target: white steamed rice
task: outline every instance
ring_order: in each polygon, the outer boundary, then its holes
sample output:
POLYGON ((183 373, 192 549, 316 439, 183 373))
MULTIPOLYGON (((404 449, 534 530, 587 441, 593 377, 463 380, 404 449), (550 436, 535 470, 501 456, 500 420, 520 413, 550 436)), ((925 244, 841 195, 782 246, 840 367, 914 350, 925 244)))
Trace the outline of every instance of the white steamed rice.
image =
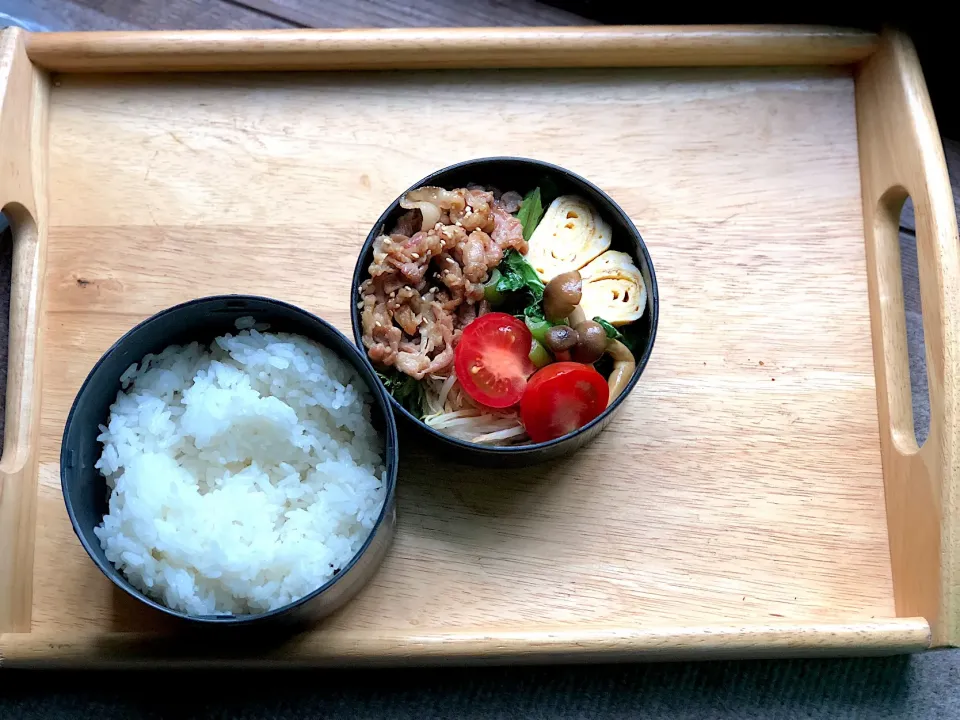
POLYGON ((107 516, 95 531, 108 558, 139 589, 169 607, 191 614, 254 613, 276 609, 318 588, 351 560, 371 532, 385 499, 384 443, 370 422, 370 392, 353 369, 331 351, 297 335, 262 333, 253 328, 217 338, 209 349, 194 343, 184 347, 172 346, 131 366, 123 375, 121 389, 99 438, 105 448, 97 465, 112 491, 107 516))

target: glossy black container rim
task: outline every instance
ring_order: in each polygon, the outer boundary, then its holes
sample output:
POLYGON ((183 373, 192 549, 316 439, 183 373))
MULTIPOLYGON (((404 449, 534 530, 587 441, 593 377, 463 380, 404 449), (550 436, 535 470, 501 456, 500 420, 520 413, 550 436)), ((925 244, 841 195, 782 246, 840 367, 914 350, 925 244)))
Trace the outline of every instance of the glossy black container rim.
MULTIPOLYGON (((605 192, 593 183, 579 175, 558 165, 539 160, 516 156, 490 156, 458 162, 431 173, 410 186, 387 207, 377 220, 361 248, 354 272, 351 288, 351 321, 355 342, 368 365, 372 368, 362 341, 362 329, 358 321, 359 315, 356 309, 358 288, 369 273, 364 260, 377 236, 381 234, 388 219, 395 211, 403 194, 424 185, 431 184, 434 179, 447 173, 483 163, 500 162, 517 162, 539 167, 545 171, 567 176, 589 187, 608 203, 608 209, 619 216, 620 220, 635 231, 635 238, 641 254, 649 270, 650 282, 647 291, 650 297, 650 331, 642 356, 635 358, 636 368, 627 386, 620 394, 598 417, 571 433, 549 441, 515 446, 488 446, 467 442, 433 429, 409 412, 391 394, 387 393, 393 410, 441 442, 469 451, 503 456, 524 455, 565 443, 601 423, 619 408, 636 385, 649 360, 656 336, 659 317, 659 297, 658 286, 652 259, 639 231, 627 213, 605 192)), ((382 389, 382 382, 377 383, 382 389)))
POLYGON ((111 582, 136 600, 179 620, 213 626, 256 624, 287 613, 306 604, 333 586, 347 575, 372 543, 388 513, 392 511, 397 479, 399 458, 396 422, 390 410, 389 394, 373 372, 360 351, 336 328, 320 317, 295 305, 264 296, 240 294, 224 294, 193 299, 168 308, 148 317, 126 332, 101 356, 91 369, 76 395, 65 423, 61 446, 60 461, 61 488, 68 516, 74 531, 88 555, 111 582), (107 560, 102 561, 93 550, 80 530, 72 501, 66 487, 65 468, 66 454, 69 450, 66 440, 79 402, 96 370, 138 330, 160 318, 203 303, 233 300, 250 301, 283 307, 319 324, 332 334, 339 335, 350 350, 372 378, 360 376, 368 385, 384 415, 384 463, 386 470, 386 488, 383 507, 363 544, 353 557, 335 576, 313 591, 295 601, 267 612, 241 615, 220 614, 212 615, 192 615, 167 607, 127 584, 118 583, 110 572, 120 572, 107 560))

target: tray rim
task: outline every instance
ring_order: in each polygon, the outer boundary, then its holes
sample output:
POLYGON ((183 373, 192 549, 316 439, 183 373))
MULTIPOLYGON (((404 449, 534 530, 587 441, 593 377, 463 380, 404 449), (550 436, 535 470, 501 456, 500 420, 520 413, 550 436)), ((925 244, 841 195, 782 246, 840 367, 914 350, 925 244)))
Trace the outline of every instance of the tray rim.
POLYGON ((337 630, 325 632, 321 638, 309 632, 272 650, 266 646, 251 658, 249 643, 239 642, 200 653, 177 637, 134 633, 117 633, 57 636, 41 633, 0 634, 0 668, 127 668, 140 666, 153 668, 282 667, 341 667, 350 666, 512 664, 535 663, 580 663, 622 661, 778 657, 891 655, 918 652, 930 647, 930 625, 922 618, 893 618, 849 623, 775 623, 728 625, 646 627, 603 626, 559 627, 534 631, 445 632, 417 635, 395 632, 337 630))
POLYGON ((124 31, 40 33, 26 34, 27 55, 36 67, 53 72, 232 71, 517 68, 820 65, 849 65, 865 59, 877 50, 878 35, 860 30, 815 26, 757 25, 719 25, 715 26, 606 26, 518 28, 435 28, 307 30, 124 31), (471 47, 483 52, 464 53, 471 47))
MULTIPOLYGON (((114 72, 425 69, 477 67, 601 67, 836 65, 854 68, 871 315, 883 468, 897 617, 868 623, 714 626, 695 628, 560 628, 555 632, 438 633, 419 637, 409 636, 389 654, 389 637, 341 638, 319 648, 290 655, 291 662, 314 664, 405 661, 479 660, 485 652, 504 661, 728 656, 891 653, 960 644, 960 530, 955 521, 960 483, 960 436, 956 433, 960 399, 956 378, 960 359, 960 256, 957 247, 957 224, 943 152, 919 63, 909 39, 891 30, 880 36, 860 31, 810 27, 691 27, 487 28, 458 29, 129 32, 31 34, 15 28, 0 33, 0 145, 24 148, 14 159, 14 177, 0 169, 0 204, 18 201, 37 219, 36 232, 16 235, 5 449, 0 466, 0 517, 27 518, 31 536, 20 556, 0 552, 0 579, 32 576, 32 518, 35 511, 40 380, 32 366, 39 353, 46 226, 45 138, 50 72, 114 72), (905 421, 893 398, 904 389, 904 378, 895 372, 906 340, 895 311, 879 301, 892 292, 902 317, 902 289, 883 273, 894 259, 883 234, 890 188, 909 188, 916 204, 921 265, 932 268, 921 275, 930 384, 931 434, 923 450, 903 449, 895 430, 905 421), (901 507, 889 499, 918 481, 930 490, 921 502, 901 507), (465 43, 497 51, 466 64, 465 43), (888 164, 876 154, 895 143, 899 150, 888 164), (892 105, 900 115, 895 123, 882 112, 892 105)), ((0 663, 8 666, 103 661, 104 646, 115 649, 115 661, 130 664, 149 637, 134 633, 63 638, 30 632, 31 589, 0 582, 0 663)), ((0 525, 0 548, 16 532, 0 525)), ((235 656, 227 664, 248 664, 235 656)))

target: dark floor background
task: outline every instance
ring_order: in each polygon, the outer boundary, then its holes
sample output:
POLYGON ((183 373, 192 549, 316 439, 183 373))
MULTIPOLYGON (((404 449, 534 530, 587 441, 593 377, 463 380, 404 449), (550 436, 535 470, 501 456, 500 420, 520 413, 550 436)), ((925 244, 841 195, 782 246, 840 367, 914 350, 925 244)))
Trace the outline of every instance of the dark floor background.
MULTIPOLYGON (((910 657, 858 659, 690 663, 583 667, 213 673, 29 673, 0 670, 0 720, 44 718, 89 720, 192 718, 386 718, 393 720, 444 718, 670 718, 798 720, 802 718, 960 718, 960 651, 941 651, 910 657)), ((922 11, 924 3, 911 2, 910 17, 864 17, 836 10, 831 14, 800 9, 741 13, 734 7, 696 14, 637 6, 632 9, 604 0, 470 0, 54 0, 0 0, 0 25, 17 24, 34 30, 175 28, 347 27, 351 26, 564 25, 598 22, 809 22, 878 28, 887 21, 898 24, 914 36, 944 135, 960 139, 960 129, 953 101, 957 76, 952 26, 922 11)), ((901 236, 915 413, 921 427, 930 414, 922 389, 925 383, 915 249, 911 222, 906 218, 901 236)), ((9 290, 10 243, 0 217, 0 338, 5 338, 9 290)), ((960 144, 945 140, 951 165, 960 170, 960 144)), ((0 388, 5 381, 6 346, 0 341, 0 388)))
POLYGON ((247 719, 260 718, 430 720, 437 717, 465 720, 655 718, 766 720, 833 719, 960 718, 955 691, 960 681, 959 655, 942 652, 913 657, 847 660, 729 662, 578 667, 451 670, 311 671, 256 673, 87 673, 30 675, 0 670, 0 718, 74 720, 247 719))

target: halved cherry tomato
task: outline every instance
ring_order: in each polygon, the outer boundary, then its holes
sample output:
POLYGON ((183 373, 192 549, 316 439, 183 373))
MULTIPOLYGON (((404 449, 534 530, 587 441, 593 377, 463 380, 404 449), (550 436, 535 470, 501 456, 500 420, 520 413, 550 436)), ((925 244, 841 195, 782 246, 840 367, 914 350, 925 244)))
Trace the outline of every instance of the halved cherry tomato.
POLYGON ((495 408, 506 408, 520 401, 527 383, 527 379, 536 369, 529 356, 532 339, 531 333, 523 322, 508 314, 493 312, 479 317, 465 327, 455 353, 455 367, 458 379, 465 392, 478 403, 495 408))
POLYGON ((528 434, 534 442, 543 442, 563 436, 587 424, 601 414, 607 406, 609 391, 607 381, 591 366, 573 362, 558 362, 549 365, 535 373, 528 383, 520 403, 521 419, 528 434))

